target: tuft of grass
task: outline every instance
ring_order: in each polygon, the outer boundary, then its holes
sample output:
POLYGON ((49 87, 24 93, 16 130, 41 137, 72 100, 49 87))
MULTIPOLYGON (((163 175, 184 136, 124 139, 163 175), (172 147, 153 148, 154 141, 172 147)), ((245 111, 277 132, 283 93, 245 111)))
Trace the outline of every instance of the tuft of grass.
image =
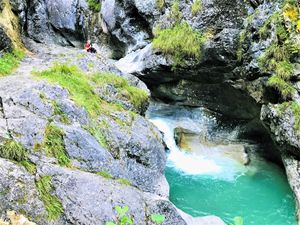
POLYGON ((122 96, 124 96, 138 109, 142 107, 149 99, 147 92, 139 88, 129 85, 128 81, 125 79, 121 77, 111 73, 97 73, 93 75, 91 79, 95 84, 98 87, 104 86, 109 84, 114 86, 122 96))
POLYGON ((94 12, 100 12, 101 8, 100 0, 87 0, 88 5, 90 10, 92 10, 94 12))
POLYGON ((279 103, 276 107, 276 110, 281 117, 285 112, 287 109, 288 108, 291 106, 291 102, 284 102, 280 104, 279 103))
POLYGON ((291 97, 291 95, 295 92, 295 88, 292 85, 281 78, 275 75, 274 75, 270 77, 268 81, 268 85, 277 89, 281 94, 284 99, 291 97))
POLYGON ((27 159, 27 154, 28 154, 25 148, 19 143, 13 140, 9 139, 1 143, 0 144, 0 157, 12 160, 19 162, 27 159))
POLYGON ((195 16, 201 11, 202 7, 202 0, 194 0, 192 5, 191 8, 192 15, 195 16))
MULTIPOLYGON (((113 113, 126 110, 120 104, 105 102, 95 91, 96 88, 106 85, 112 85, 118 90, 118 96, 125 97, 137 108, 143 107, 146 101, 147 103, 149 97, 146 92, 138 88, 132 86, 122 77, 109 73, 97 73, 93 74, 85 73, 75 66, 68 64, 57 64, 52 67, 53 68, 34 74, 47 80, 52 83, 58 84, 69 91, 71 99, 79 106, 84 108, 88 113, 92 120, 92 125, 84 128, 94 136, 103 147, 108 147, 107 142, 104 134, 98 130, 104 126, 98 120, 99 116, 105 115, 116 121, 117 119, 113 117, 113 113)), ((55 114, 63 115, 60 109, 54 105, 55 114)))
POLYGON ((8 75, 14 71, 19 65, 21 61, 25 56, 25 54, 23 51, 19 50, 14 50, 10 53, 8 53, 0 54, 0 77, 6 75, 8 75))
POLYGON ((53 221, 58 220, 61 215, 64 211, 61 202, 57 197, 52 195, 53 189, 53 187, 51 183, 53 177, 49 176, 43 176, 36 182, 36 186, 42 200, 46 209, 48 216, 48 220, 53 221))
POLYGON ((239 35, 239 39, 237 53, 237 57, 238 61, 242 61, 243 57, 244 50, 243 49, 243 43, 245 42, 247 35, 247 29, 243 29, 240 33, 239 35))
POLYGON ((97 172, 96 174, 108 179, 112 179, 114 177, 112 175, 107 172, 103 171, 99 171, 101 172, 97 172))
POLYGON ((28 160, 24 160, 19 163, 23 166, 24 166, 27 171, 31 174, 35 174, 37 171, 36 165, 30 161, 28 160))
POLYGON ((92 136, 94 136, 100 145, 106 148, 108 148, 109 145, 108 144, 106 137, 101 131, 102 127, 103 129, 102 123, 98 123, 97 125, 85 126, 84 129, 88 131, 92 136))
POLYGON ((190 58, 199 59, 201 55, 201 47, 206 40, 207 40, 207 36, 193 30, 193 29, 188 23, 184 22, 183 23, 177 24, 170 28, 165 29, 161 29, 158 26, 155 31, 155 37, 152 42, 154 49, 158 49, 164 53, 164 54, 171 55, 174 63, 174 68, 178 65, 183 66, 185 65, 185 59, 190 58))
POLYGON ((65 124, 69 124, 71 123, 68 117, 62 110, 56 101, 54 101, 52 105, 53 106, 53 110, 54 110, 53 114, 56 115, 60 116, 60 121, 65 124))
POLYGON ((68 90, 70 94, 72 99, 80 106, 84 107, 93 118, 101 113, 101 107, 102 101, 95 93, 87 78, 76 66, 67 64, 57 64, 53 66, 53 67, 38 74, 40 77, 45 78, 50 82, 57 83, 68 90))
POLYGON ((132 183, 128 180, 124 178, 120 178, 116 180, 119 184, 130 186, 131 184, 132 183))
POLYGON ((172 5, 170 15, 169 15, 171 19, 173 19, 175 23, 180 23, 182 21, 183 17, 183 16, 180 10, 180 5, 178 0, 174 0, 172 5))
POLYGON ((157 8, 161 11, 164 9, 165 5, 165 0, 156 0, 156 4, 157 8))
POLYGON ((61 166, 70 166, 70 159, 67 154, 65 150, 64 139, 64 135, 63 130, 59 128, 49 123, 45 130, 44 135, 44 139, 42 144, 42 148, 48 155, 56 158, 61 166))
POLYGON ((68 90, 71 96, 71 99, 78 105, 85 108, 86 110, 92 118, 96 118, 103 113, 108 115, 112 112, 122 110, 118 105, 110 104, 102 100, 94 91, 94 89, 90 83, 90 77, 74 65, 64 64, 56 64, 51 68, 37 74, 41 77, 46 79, 51 82, 57 83, 68 90))
POLYGON ((299 136, 300 132, 300 105, 298 103, 294 102, 291 105, 292 110, 294 117, 294 129, 297 133, 299 136))
POLYGON ((286 81, 290 80, 294 72, 294 64, 287 60, 283 61, 281 61, 276 64, 275 73, 278 76, 282 79, 286 81))

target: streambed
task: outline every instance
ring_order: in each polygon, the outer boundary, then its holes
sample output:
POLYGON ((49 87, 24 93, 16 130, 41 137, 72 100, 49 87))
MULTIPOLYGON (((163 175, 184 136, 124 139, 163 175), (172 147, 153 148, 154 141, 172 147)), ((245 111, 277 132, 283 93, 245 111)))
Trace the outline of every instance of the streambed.
POLYGON ((242 142, 237 140, 238 129, 227 129, 219 125, 216 118, 204 108, 195 108, 191 109, 183 107, 167 105, 153 102, 149 108, 147 116, 164 134, 164 140, 169 150, 166 176, 170 185, 170 199, 180 209, 194 216, 216 215, 222 218, 225 222, 230 223, 235 216, 242 216, 245 225, 278 225, 297 224, 295 214, 295 204, 292 192, 288 184, 286 176, 282 168, 266 160, 257 154, 246 154, 246 148, 259 148, 259 143, 252 143, 242 142), (174 136, 174 131, 179 129, 187 133, 181 137, 180 144, 174 136))

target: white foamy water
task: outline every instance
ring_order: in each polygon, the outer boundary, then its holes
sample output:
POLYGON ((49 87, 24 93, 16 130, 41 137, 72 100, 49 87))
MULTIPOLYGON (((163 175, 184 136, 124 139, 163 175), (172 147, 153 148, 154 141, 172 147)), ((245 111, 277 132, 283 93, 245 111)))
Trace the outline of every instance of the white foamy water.
MULTIPOLYGON (((229 157, 223 157, 222 154, 217 155, 215 154, 208 154, 202 155, 198 153, 188 152, 181 150, 177 145, 174 138, 174 129, 179 126, 182 122, 182 118, 176 118, 176 116, 172 117, 171 115, 159 117, 157 114, 151 118, 149 115, 148 119, 164 134, 164 140, 167 146, 170 150, 168 157, 168 166, 180 171, 188 175, 200 175, 209 176, 213 177, 217 179, 233 180, 240 175, 246 172, 246 167, 234 160, 229 157)), ((214 151, 218 149, 219 146, 209 147, 208 152, 209 151, 214 151)), ((199 147, 204 148, 208 148, 200 143, 199 142, 199 147)))
POLYGON ((160 131, 164 134, 164 139, 166 144, 170 150, 169 158, 171 167, 173 163, 173 165, 177 167, 177 169, 181 170, 186 173, 196 175, 203 174, 207 174, 218 173, 221 171, 221 167, 216 164, 213 160, 205 159, 204 157, 182 151, 178 147, 175 142, 174 135, 174 127, 171 127, 172 121, 169 121, 161 119, 152 119, 151 122, 157 126, 160 131))

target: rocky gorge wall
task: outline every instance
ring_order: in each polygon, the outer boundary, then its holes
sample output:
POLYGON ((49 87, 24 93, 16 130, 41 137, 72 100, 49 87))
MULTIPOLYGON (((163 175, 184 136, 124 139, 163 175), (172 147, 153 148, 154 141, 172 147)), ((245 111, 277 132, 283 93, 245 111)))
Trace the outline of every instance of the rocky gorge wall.
MULTIPOLYGON (((267 83, 274 72, 272 69, 264 70, 259 64, 259 58, 278 37, 276 26, 271 24, 266 25, 268 32, 266 37, 261 35, 261 29, 274 13, 281 13, 283 1, 254 0, 248 1, 238 0, 222 1, 224 0, 199 1, 200 7, 195 11, 195 1, 151 0, 102 0, 100 9, 93 10, 85 0, 48 1, 44 0, 11 0, 9 11, 20 19, 19 29, 23 35, 43 44, 55 43, 60 45, 82 47, 82 43, 87 39, 93 39, 100 51, 118 60, 109 70, 119 74, 133 74, 146 83, 153 97, 172 103, 195 107, 204 106, 223 115, 227 119, 240 121, 244 125, 240 136, 260 137, 262 142, 270 142, 271 136, 275 144, 268 153, 271 157, 281 152, 291 186, 300 202, 297 177, 295 173, 299 155, 299 142, 297 108, 290 104, 280 105, 285 102, 299 102, 297 77, 298 73, 295 66, 291 82, 296 91, 286 99, 282 98, 280 91, 267 83), (174 71, 172 57, 153 47, 152 43, 157 26, 167 30, 179 21, 187 23, 194 31, 203 33, 210 32, 209 38, 201 45, 201 58, 185 57, 185 65, 178 66, 174 71)), ((129 112, 116 115, 117 120, 100 117, 108 126, 107 131, 113 151, 107 151, 97 144, 93 137, 84 131, 82 126, 88 122, 87 115, 70 102, 70 98, 62 88, 55 89, 45 84, 27 82, 28 86, 19 84, 17 93, 12 87, 9 92, 5 88, 12 80, 2 81, 4 91, 1 96, 3 112, 3 137, 9 131, 16 140, 30 150, 30 160, 39 166, 35 178, 16 166, 3 158, 3 169, 7 176, 1 183, 7 185, 11 177, 8 172, 12 170, 18 171, 31 188, 34 184, 33 180, 41 176, 54 176, 53 183, 56 195, 61 199, 65 213, 58 224, 96 224, 99 219, 103 221, 115 213, 110 209, 98 217, 97 212, 101 207, 92 210, 92 206, 99 205, 105 198, 98 196, 97 191, 89 191, 88 196, 80 195, 74 203, 68 201, 75 193, 66 191, 73 185, 76 193, 81 193, 84 182, 92 190, 97 181, 103 192, 109 196, 108 191, 118 204, 123 201, 114 189, 123 189, 126 196, 141 196, 131 213, 137 214, 137 221, 146 221, 149 216, 148 207, 158 195, 166 196, 167 190, 160 190, 160 183, 164 181, 163 172, 165 161, 160 135, 141 115, 132 120, 129 112), (35 93, 46 90, 48 98, 59 99, 67 115, 72 117, 72 124, 67 126, 60 123, 56 124, 64 130, 66 150, 79 171, 59 167, 56 163, 33 152, 35 136, 41 143, 47 121, 53 117, 53 105, 44 103, 35 93), (128 179, 135 186, 122 188, 118 183, 93 175, 99 167, 105 169, 117 179, 121 177, 128 179), (131 124, 125 130, 118 127, 118 120, 131 124), (135 130, 142 130, 146 136, 135 136, 135 130), (149 192, 155 195, 148 203, 148 195, 144 196, 144 192, 149 192), (85 147, 90 145, 89 156, 84 153, 85 147), (17 126, 13 121, 24 122, 24 126, 17 126), (151 142, 143 141, 149 132, 151 142), (81 216, 93 211, 91 218, 81 216), (78 205, 83 201, 91 201, 89 204, 78 205), (141 208, 145 208, 145 213, 137 212, 141 208), (77 214, 72 214, 73 209, 79 210, 77 214), (53 92, 58 92, 57 96, 53 96, 53 92), (24 102, 24 96, 30 100, 24 102), (124 159, 118 159, 120 153, 124 159)), ((175 224, 186 223, 166 199, 154 203, 159 206, 159 212, 163 212, 166 206, 173 215, 168 216, 169 224, 174 224, 174 220, 182 221, 175 224)), ((15 43, 5 23, 0 20, 0 50, 15 43)), ((28 213, 33 217, 43 214, 41 201, 37 201, 37 191, 32 191, 38 205, 34 207, 40 211, 28 213)), ((1 0, 0 4, 3 16, 3 10, 9 1, 1 0)), ((16 206, 6 202, 3 211, 16 206)), ((107 89, 98 91, 102 99, 107 93, 107 89)), ((85 61, 79 60, 78 64, 87 70, 85 61)), ((293 63, 297 64, 297 51, 292 57, 293 63)), ((46 63, 47 58, 42 50, 41 55, 46 63)), ((106 61, 98 70, 105 70, 106 61)), ((18 199, 9 192, 3 199, 11 196, 18 199)), ((131 77, 134 85, 140 82, 131 77)), ((19 208, 27 210, 28 204, 19 208)), ((131 198, 125 204, 133 204, 131 198)), ((107 208, 113 208, 114 203, 107 208)), ((280 23, 287 24, 287 20, 280 23)), ((111 101, 114 96, 106 100, 111 101)))

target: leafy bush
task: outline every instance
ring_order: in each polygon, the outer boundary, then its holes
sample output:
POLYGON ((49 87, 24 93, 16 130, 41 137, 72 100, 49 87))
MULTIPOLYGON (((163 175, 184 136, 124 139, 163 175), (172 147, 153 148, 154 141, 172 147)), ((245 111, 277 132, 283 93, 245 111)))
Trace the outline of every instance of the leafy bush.
POLYGON ((24 58, 25 54, 23 51, 17 50, 15 50, 11 53, 4 53, 2 56, 0 53, 0 76, 2 76, 10 74, 15 68, 19 66, 21 60, 24 58))
POLYGON ((89 9, 95 12, 100 12, 101 8, 100 0, 89 0, 87 1, 88 3, 89 9))
POLYGON ((42 200, 45 206, 46 210, 48 214, 48 219, 51 221, 57 220, 64 211, 62 205, 60 201, 57 197, 52 195, 53 187, 51 183, 52 179, 52 177, 50 176, 43 176, 36 182, 36 186, 42 200))
POLYGON ((19 143, 13 140, 9 139, 1 143, 0 144, 0 157, 8 159, 17 161, 19 162, 27 159, 27 152, 25 148, 19 143))
POLYGON ((185 65, 185 60, 188 58, 199 59, 201 55, 201 48, 202 44, 206 41, 207 37, 206 35, 203 35, 198 32, 193 30, 191 26, 188 23, 184 22, 183 23, 177 24, 170 28, 165 29, 161 29, 158 26, 155 31, 155 37, 152 43, 154 48, 158 49, 165 54, 171 55, 174 62, 174 68, 178 65, 183 66, 185 65))

